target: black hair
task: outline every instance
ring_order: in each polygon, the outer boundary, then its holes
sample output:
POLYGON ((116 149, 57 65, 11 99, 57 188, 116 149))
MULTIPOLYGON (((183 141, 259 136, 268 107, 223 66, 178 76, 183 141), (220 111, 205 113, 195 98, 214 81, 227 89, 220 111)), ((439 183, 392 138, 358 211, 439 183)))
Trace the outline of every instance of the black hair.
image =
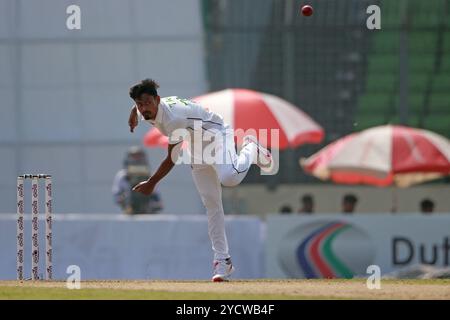
POLYGON ((283 205, 280 209, 280 213, 292 213, 293 211, 291 207, 292 206, 287 205, 283 205))
POLYGON ((432 200, 428 199, 423 199, 425 200, 422 200, 420 204, 423 211, 423 209, 433 209, 434 207, 434 202, 432 200))
POLYGON ((303 203, 311 203, 312 205, 313 201, 313 196, 309 194, 304 194, 306 195, 303 195, 301 199, 303 203))
POLYGON ((355 204, 358 200, 358 199, 355 195, 351 194, 346 194, 343 199, 344 202, 347 202, 355 204))
POLYGON ((145 93, 151 95, 155 97, 158 96, 157 89, 159 88, 159 84, 154 80, 150 79, 144 79, 139 83, 134 85, 130 88, 129 93, 130 97, 134 100, 138 99, 142 96, 141 95, 145 93))

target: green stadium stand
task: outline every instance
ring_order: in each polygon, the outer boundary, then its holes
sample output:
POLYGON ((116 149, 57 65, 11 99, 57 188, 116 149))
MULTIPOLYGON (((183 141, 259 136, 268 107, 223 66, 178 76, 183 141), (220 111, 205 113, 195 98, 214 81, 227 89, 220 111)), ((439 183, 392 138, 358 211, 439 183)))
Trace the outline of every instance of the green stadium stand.
POLYGON ((358 113, 368 115, 375 114, 379 115, 384 116, 390 113, 392 109, 391 106, 392 105, 391 100, 391 96, 388 94, 366 94, 360 97, 359 104, 358 113))
POLYGON ((448 53, 442 56, 442 71, 446 72, 450 72, 450 53, 448 53))
POLYGON ((409 57, 409 66, 410 72, 432 72, 434 69, 435 58, 434 54, 410 54, 409 57))
POLYGON ((447 28, 444 35, 443 50, 446 54, 442 59, 441 70, 437 75, 435 69, 439 38, 438 26, 445 22, 444 2, 449 0, 434 0, 430 1, 416 0, 382 0, 380 4, 383 14, 383 31, 374 35, 371 50, 368 56, 368 66, 366 72, 366 80, 365 93, 360 96, 355 119, 358 124, 354 130, 361 130, 369 127, 386 123, 399 124, 398 109, 399 105, 400 39, 401 41, 402 6, 407 5, 409 21, 408 38, 408 126, 419 127, 426 124, 431 130, 446 134, 450 133, 450 32, 447 28))
POLYGON ((399 32, 395 31, 382 31, 374 36, 373 49, 372 51, 378 53, 397 53, 399 49, 399 44, 400 38, 399 32))
POLYGON ((375 126, 386 124, 386 118, 382 116, 378 115, 367 115, 359 114, 356 116, 354 129, 357 131, 366 129, 375 126))
POLYGON ((444 52, 449 53, 450 53, 450 31, 446 31, 444 35, 443 50, 444 52))
POLYGON ((428 84, 430 80, 430 75, 421 73, 417 73, 419 74, 410 74, 409 77, 409 89, 411 93, 419 93, 423 94, 427 88, 428 84))
MULTIPOLYGON (((407 38, 409 51, 413 53, 434 53, 437 45, 438 39, 438 35, 436 32, 428 31, 410 31, 407 38)), ((379 53, 398 53, 400 45, 400 36, 401 36, 399 31, 382 31, 374 37, 373 46, 373 51, 379 53)))
POLYGON ((385 0, 380 3, 380 7, 382 14, 382 25, 384 28, 397 27, 400 25, 400 7, 401 1, 393 0, 395 1, 389 0, 385 0))
POLYGON ((438 36, 437 32, 410 31, 408 38, 408 42, 409 52, 414 53, 434 53, 436 49, 438 40, 438 36))
POLYGON ((427 116, 424 120, 424 128, 435 132, 445 136, 450 139, 450 114, 446 113, 448 114, 435 114, 427 116))
MULTIPOLYGON (((446 113, 450 114, 450 92, 446 92, 448 93, 432 93, 430 98, 429 107, 428 112, 429 110, 429 114, 438 113, 443 112, 441 113, 446 113)), ((450 123, 448 123, 449 129, 450 127, 450 123)))
POLYGON ((439 74, 435 76, 433 80, 432 91, 437 93, 440 92, 450 92, 450 75, 449 73, 445 73, 443 74, 439 74))
POLYGON ((393 92, 398 90, 398 79, 396 75, 390 74, 368 74, 367 79, 366 92, 376 93, 381 92, 385 93, 388 92, 393 92))
POLYGON ((399 68, 399 56, 396 54, 373 54, 369 56, 368 67, 368 74, 375 73, 379 73, 383 74, 390 73, 397 73, 399 68))
MULTIPOLYGON (((424 107, 424 94, 411 93, 408 97, 409 112, 416 115, 420 115, 423 113, 424 107)), ((395 109, 397 109, 399 105, 399 101, 400 99, 398 95, 397 95, 395 99, 395 106, 394 104, 395 109)))
MULTIPOLYGON (((369 56, 368 67, 368 74, 375 73, 383 74, 390 73, 398 73, 399 69, 399 55, 395 54, 373 54, 369 56)), ((434 54, 410 54, 408 63, 410 72, 419 73, 433 72, 434 68, 435 58, 434 54)))
POLYGON ((412 27, 416 28, 437 27, 443 20, 445 16, 444 8, 445 8, 444 0, 433 0, 429 1, 417 0, 409 0, 408 3, 409 7, 409 11, 412 17, 410 22, 412 27))
MULTIPOLYGON (((420 117, 419 117, 415 115, 408 115, 408 119, 406 125, 413 127, 420 127, 420 117)), ((393 116, 395 117, 391 117, 388 121, 388 123, 393 124, 401 124, 401 122, 399 116, 393 116)))

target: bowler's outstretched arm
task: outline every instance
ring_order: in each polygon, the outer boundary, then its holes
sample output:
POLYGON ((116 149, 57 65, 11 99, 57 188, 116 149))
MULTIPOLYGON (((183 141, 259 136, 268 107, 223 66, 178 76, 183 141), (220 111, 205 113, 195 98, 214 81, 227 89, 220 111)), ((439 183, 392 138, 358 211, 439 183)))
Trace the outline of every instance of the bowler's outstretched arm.
POLYGON ((130 132, 134 132, 134 128, 138 126, 139 121, 137 112, 137 108, 136 105, 134 105, 131 110, 128 122, 130 128, 130 132))
POLYGON ((146 195, 150 195, 153 191, 157 183, 165 177, 171 170, 175 164, 172 158, 172 152, 176 152, 178 151, 173 149, 181 143, 176 144, 168 144, 168 154, 159 167, 154 175, 152 176, 146 181, 141 182, 133 188, 133 192, 134 191, 140 192, 146 195))

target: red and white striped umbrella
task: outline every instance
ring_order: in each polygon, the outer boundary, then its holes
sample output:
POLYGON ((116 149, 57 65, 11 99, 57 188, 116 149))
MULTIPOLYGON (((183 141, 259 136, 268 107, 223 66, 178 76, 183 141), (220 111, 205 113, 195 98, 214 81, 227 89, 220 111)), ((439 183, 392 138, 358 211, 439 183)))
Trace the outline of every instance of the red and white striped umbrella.
POLYGON ((331 180, 338 183, 349 184, 366 184, 380 186, 385 186, 393 184, 404 187, 445 176, 450 174, 450 143, 448 139, 430 131, 401 126, 387 125, 372 128, 346 136, 332 143, 307 159, 301 159, 300 163, 305 171, 323 180, 331 180))
MULTIPOLYGON (((307 143, 320 143, 323 138, 324 134, 323 128, 313 120, 305 113, 290 103, 276 96, 245 89, 229 89, 221 91, 215 92, 200 96, 192 99, 206 108, 222 116, 225 122, 235 129, 247 130, 252 129, 257 130, 264 129, 268 130, 267 139, 267 143, 261 142, 270 147, 284 149, 288 147, 295 147, 307 143), (270 129, 279 129, 279 144, 275 141, 271 142, 270 129)), ((161 134, 153 127, 144 138, 144 144, 148 146, 167 146, 167 138, 160 139, 161 134)), ((242 142, 239 136, 238 145, 242 142)))

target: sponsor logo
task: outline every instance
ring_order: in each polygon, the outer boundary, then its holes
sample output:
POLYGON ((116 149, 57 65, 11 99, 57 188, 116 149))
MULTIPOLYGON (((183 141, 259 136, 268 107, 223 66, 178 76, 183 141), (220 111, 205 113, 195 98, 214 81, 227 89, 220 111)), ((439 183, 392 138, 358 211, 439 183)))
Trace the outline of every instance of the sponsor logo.
POLYGON ((341 221, 319 221, 300 225, 289 231, 281 241, 278 258, 280 265, 282 269, 288 277, 299 278, 352 278, 357 275, 364 275, 368 266, 371 265, 375 254, 374 246, 367 234, 364 230, 349 223, 341 221))
POLYGON ((441 242, 429 243, 422 243, 416 239, 410 238, 403 236, 396 236, 392 238, 392 264, 395 266, 404 266, 416 263, 431 265, 437 265, 447 267, 450 265, 450 237, 446 236, 442 238, 441 242))

